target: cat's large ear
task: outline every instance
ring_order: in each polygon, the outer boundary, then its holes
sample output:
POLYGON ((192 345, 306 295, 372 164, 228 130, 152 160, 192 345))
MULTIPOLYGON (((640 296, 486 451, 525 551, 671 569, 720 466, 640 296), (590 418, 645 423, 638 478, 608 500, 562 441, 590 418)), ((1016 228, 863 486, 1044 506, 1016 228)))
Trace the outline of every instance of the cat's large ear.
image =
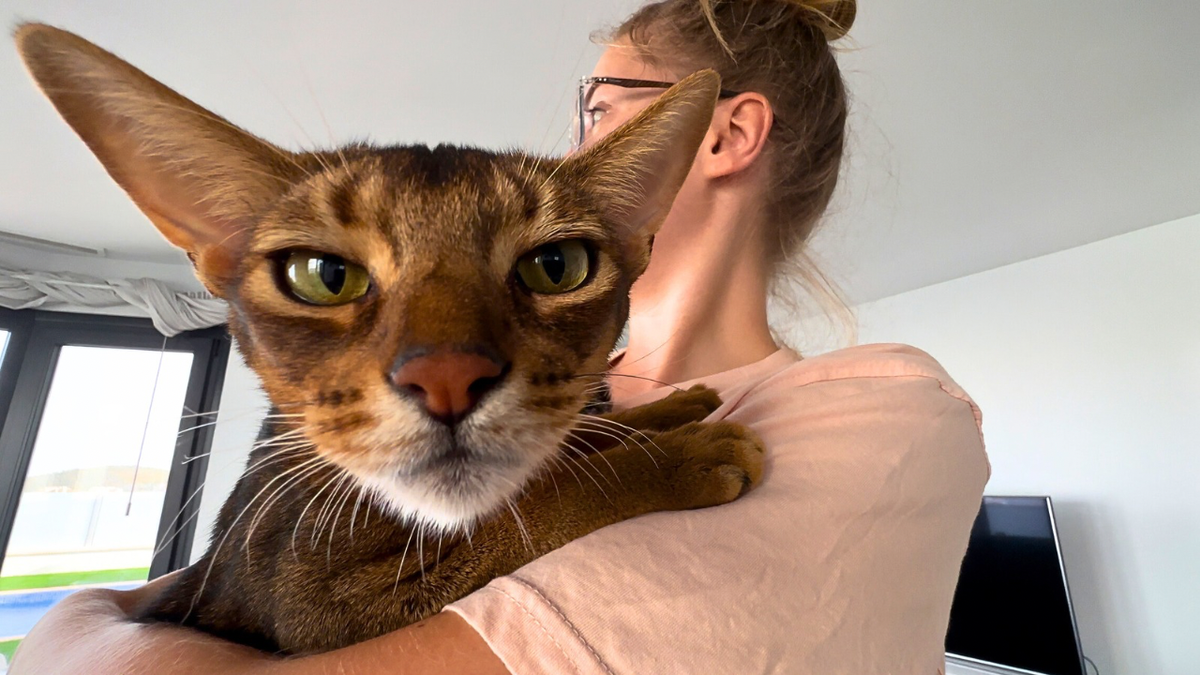
POLYGON ((188 252, 200 279, 218 296, 232 280, 241 250, 254 219, 302 173, 294 155, 253 136, 195 104, 114 55, 73 34, 42 24, 23 24, 14 34, 20 55, 36 83, 118 183, 170 242, 188 252))
POLYGON ((568 158, 564 163, 601 202, 613 221, 648 239, 659 229, 694 162, 698 150, 708 130, 720 90, 720 76, 713 70, 702 70, 683 79, 635 117, 589 148, 568 158))

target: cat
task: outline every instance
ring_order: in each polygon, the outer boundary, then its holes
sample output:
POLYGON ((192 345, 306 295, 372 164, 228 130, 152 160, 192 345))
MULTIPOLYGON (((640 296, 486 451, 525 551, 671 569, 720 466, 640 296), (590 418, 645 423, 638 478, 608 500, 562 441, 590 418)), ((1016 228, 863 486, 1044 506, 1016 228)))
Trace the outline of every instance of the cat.
POLYGON ((650 512, 708 507, 735 500, 762 478, 764 449, 751 431, 730 422, 699 423, 721 403, 715 392, 699 386, 640 408, 596 417, 581 412, 604 383, 607 359, 629 315, 629 288, 647 266, 652 243, 707 131, 721 82, 712 70, 688 76, 623 127, 586 149, 561 159, 459 147, 349 145, 331 151, 293 152, 269 144, 188 100, 117 57, 71 33, 42 24, 24 24, 14 33, 19 52, 38 86, 165 238, 186 252, 206 289, 229 303, 229 328, 273 405, 245 472, 220 512, 208 552, 138 613, 141 619, 180 623, 271 652, 303 654, 349 645, 419 621, 495 578, 600 527, 650 512))

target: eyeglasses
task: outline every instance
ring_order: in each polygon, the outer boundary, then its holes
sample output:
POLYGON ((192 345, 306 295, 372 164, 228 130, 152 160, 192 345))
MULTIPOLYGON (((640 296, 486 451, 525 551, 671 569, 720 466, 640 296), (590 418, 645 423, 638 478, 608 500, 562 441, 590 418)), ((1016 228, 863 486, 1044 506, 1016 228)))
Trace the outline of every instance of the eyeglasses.
MULTIPOLYGON (((577 150, 583 145, 599 120, 596 114, 604 112, 591 107, 591 97, 599 85, 611 85, 626 88, 647 88, 668 89, 677 83, 659 81, 609 77, 589 77, 581 78, 578 88, 578 96, 576 102, 575 116, 572 126, 572 135, 571 144, 572 150, 577 150)), ((737 96, 740 92, 723 89, 718 93, 721 99, 737 96)))

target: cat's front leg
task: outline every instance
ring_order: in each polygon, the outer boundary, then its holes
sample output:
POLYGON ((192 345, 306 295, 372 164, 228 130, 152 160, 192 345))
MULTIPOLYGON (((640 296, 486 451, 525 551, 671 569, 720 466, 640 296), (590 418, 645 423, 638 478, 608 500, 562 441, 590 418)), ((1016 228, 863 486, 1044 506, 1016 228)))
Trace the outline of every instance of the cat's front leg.
POLYGON ((702 421, 720 407, 723 402, 715 390, 702 385, 696 385, 688 389, 676 391, 664 398, 635 408, 611 412, 596 416, 583 416, 582 421, 567 439, 572 447, 585 452, 602 450, 618 444, 645 443, 648 433, 672 430, 690 423, 702 421))
POLYGON ((478 526, 469 538, 416 540, 401 553, 371 560, 345 573, 318 594, 292 594, 289 600, 303 604, 306 597, 320 597, 320 607, 345 607, 335 622, 317 614, 319 607, 293 606, 277 626, 281 648, 293 653, 324 651, 365 640, 429 617, 448 604, 551 551, 599 529, 650 512, 693 509, 720 505, 734 500, 762 479, 764 447, 753 433, 741 425, 726 422, 692 423, 668 431, 647 433, 641 444, 627 444, 578 459, 571 469, 561 468, 533 482, 512 511, 504 510, 478 526))
MULTIPOLYGON (((761 480, 765 454, 761 440, 748 428, 739 424, 721 421, 709 423, 687 422, 667 431, 644 433, 641 443, 619 446, 587 458, 587 473, 599 481, 577 480, 568 467, 559 469, 532 485, 518 505, 528 531, 543 534, 545 544, 555 548, 603 526, 650 512, 701 508, 730 502, 761 480)), ((484 532, 508 530, 507 518, 496 518, 481 527, 484 532)))
POLYGON ((433 613, 500 576, 508 574, 539 557, 599 529, 646 513, 713 507, 733 501, 761 481, 766 451, 757 436, 744 426, 728 422, 692 423, 668 431, 647 434, 644 444, 621 446, 580 459, 573 469, 560 469, 533 483, 511 512, 505 511, 478 526, 470 541, 458 544, 430 573, 409 575, 401 592, 433 613))

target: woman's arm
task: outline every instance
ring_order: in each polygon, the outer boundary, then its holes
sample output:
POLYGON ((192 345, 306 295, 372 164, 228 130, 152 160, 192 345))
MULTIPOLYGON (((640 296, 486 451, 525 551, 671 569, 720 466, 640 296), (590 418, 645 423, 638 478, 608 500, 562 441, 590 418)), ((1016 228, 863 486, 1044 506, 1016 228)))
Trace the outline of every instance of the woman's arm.
POLYGON ((460 675, 466 673, 477 675, 510 675, 509 671, 480 635, 460 616, 451 612, 443 612, 426 620, 372 640, 324 654, 288 660, 275 660, 263 669, 250 672, 274 675, 372 675, 376 673, 394 675, 460 675))
POLYGON ((67 597, 47 613, 22 642, 9 672, 13 675, 48 673, 102 675, 125 675, 173 673, 182 675, 220 673, 231 675, 368 675, 376 673, 395 675, 425 675, 475 673, 483 675, 510 675, 508 670, 476 631, 457 615, 446 611, 425 621, 357 645, 321 655, 283 659, 190 629, 160 624, 141 624, 130 621, 131 611, 162 586, 156 581, 142 588, 126 592, 101 589, 86 589, 67 597))
MULTIPOLYGON (((442 673, 478 673, 482 675, 509 675, 509 671, 476 630, 455 612, 444 612, 389 634, 346 648, 308 657, 282 659, 191 629, 165 624, 143 624, 130 621, 135 610, 171 584, 170 577, 161 578, 130 592, 90 588, 71 595, 52 608, 23 641, 11 669, 12 675, 49 672, 69 674, 207 673, 305 675, 309 673, 427 675, 442 673)), ((703 418, 720 406, 720 400, 714 391, 698 387, 671 395, 658 404, 607 416, 629 429, 672 429, 683 438, 694 438, 697 430, 683 426, 703 418)), ((702 479, 694 490, 683 489, 689 500, 709 500, 710 479, 702 479)), ((629 446, 610 431, 598 436, 588 445, 604 447, 614 437, 626 448, 615 448, 618 454, 629 446)), ((720 441, 729 430, 713 428, 720 441)), ((691 485, 676 477, 677 489, 691 485)), ((658 437, 657 443, 666 444, 669 434, 658 437)), ((754 464, 761 464, 760 450, 756 450, 754 464)), ((629 451, 640 461, 641 443, 637 452, 629 451)), ((575 522, 588 522, 588 518, 580 517, 575 522)))

